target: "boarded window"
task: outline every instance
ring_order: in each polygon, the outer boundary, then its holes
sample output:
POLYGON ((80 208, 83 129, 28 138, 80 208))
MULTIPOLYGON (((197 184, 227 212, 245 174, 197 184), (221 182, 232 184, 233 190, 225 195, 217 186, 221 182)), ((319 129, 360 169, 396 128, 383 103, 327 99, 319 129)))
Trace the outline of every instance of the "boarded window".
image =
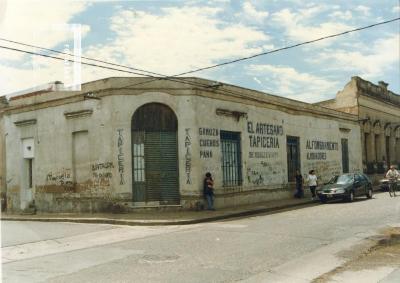
POLYGON ((241 144, 240 133, 235 132, 221 131, 220 134, 221 140, 222 160, 223 182, 223 186, 238 186, 242 185, 242 176, 241 153, 241 144))

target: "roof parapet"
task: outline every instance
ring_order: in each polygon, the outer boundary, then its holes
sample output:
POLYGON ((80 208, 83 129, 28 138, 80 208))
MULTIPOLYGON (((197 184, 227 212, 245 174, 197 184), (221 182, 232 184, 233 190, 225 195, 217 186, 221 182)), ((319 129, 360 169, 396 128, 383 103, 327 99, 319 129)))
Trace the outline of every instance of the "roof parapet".
POLYGON ((61 81, 53 81, 55 82, 51 82, 37 86, 19 91, 8 94, 7 95, 9 98, 10 96, 12 100, 13 99, 20 96, 30 95, 30 94, 47 92, 56 91, 60 91, 65 90, 64 85, 61 81))

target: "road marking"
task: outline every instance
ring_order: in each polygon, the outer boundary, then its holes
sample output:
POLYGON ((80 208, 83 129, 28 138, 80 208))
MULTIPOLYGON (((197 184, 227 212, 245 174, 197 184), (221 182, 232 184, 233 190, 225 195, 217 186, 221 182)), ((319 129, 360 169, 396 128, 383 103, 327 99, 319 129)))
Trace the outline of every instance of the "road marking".
POLYGON ((94 232, 79 235, 56 239, 47 240, 13 246, 5 247, 1 249, 2 253, 2 263, 5 264, 12 262, 38 257, 54 254, 89 248, 129 240, 136 239, 178 231, 187 230, 191 228, 187 226, 149 227, 134 227, 130 226, 128 227, 119 227, 114 229, 94 232))

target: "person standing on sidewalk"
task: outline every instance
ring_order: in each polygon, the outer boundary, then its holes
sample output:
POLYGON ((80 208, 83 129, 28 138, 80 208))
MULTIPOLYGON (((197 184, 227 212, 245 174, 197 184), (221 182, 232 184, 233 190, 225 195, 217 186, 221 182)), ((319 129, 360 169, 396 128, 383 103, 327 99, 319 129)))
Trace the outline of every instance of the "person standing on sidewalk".
POLYGON ((207 201, 207 209, 210 210, 215 210, 214 205, 214 182, 212 178, 211 173, 207 172, 205 176, 204 183, 204 196, 207 201))
POLYGON ((316 193, 317 181, 317 177, 314 170, 310 170, 309 173, 308 177, 307 179, 308 183, 312 196, 311 200, 315 200, 316 198, 316 193))
POLYGON ((296 170, 295 180, 296 182, 296 193, 294 195, 295 198, 302 198, 304 196, 303 185, 304 182, 303 177, 300 172, 299 170, 296 170))

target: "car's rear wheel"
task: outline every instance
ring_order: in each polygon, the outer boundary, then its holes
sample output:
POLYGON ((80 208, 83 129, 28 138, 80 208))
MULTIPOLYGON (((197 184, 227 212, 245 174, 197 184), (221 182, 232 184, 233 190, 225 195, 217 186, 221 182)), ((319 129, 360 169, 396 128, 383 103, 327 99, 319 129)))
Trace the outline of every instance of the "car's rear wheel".
POLYGON ((366 197, 369 199, 371 199, 373 195, 373 192, 371 187, 369 187, 367 192, 366 197))

